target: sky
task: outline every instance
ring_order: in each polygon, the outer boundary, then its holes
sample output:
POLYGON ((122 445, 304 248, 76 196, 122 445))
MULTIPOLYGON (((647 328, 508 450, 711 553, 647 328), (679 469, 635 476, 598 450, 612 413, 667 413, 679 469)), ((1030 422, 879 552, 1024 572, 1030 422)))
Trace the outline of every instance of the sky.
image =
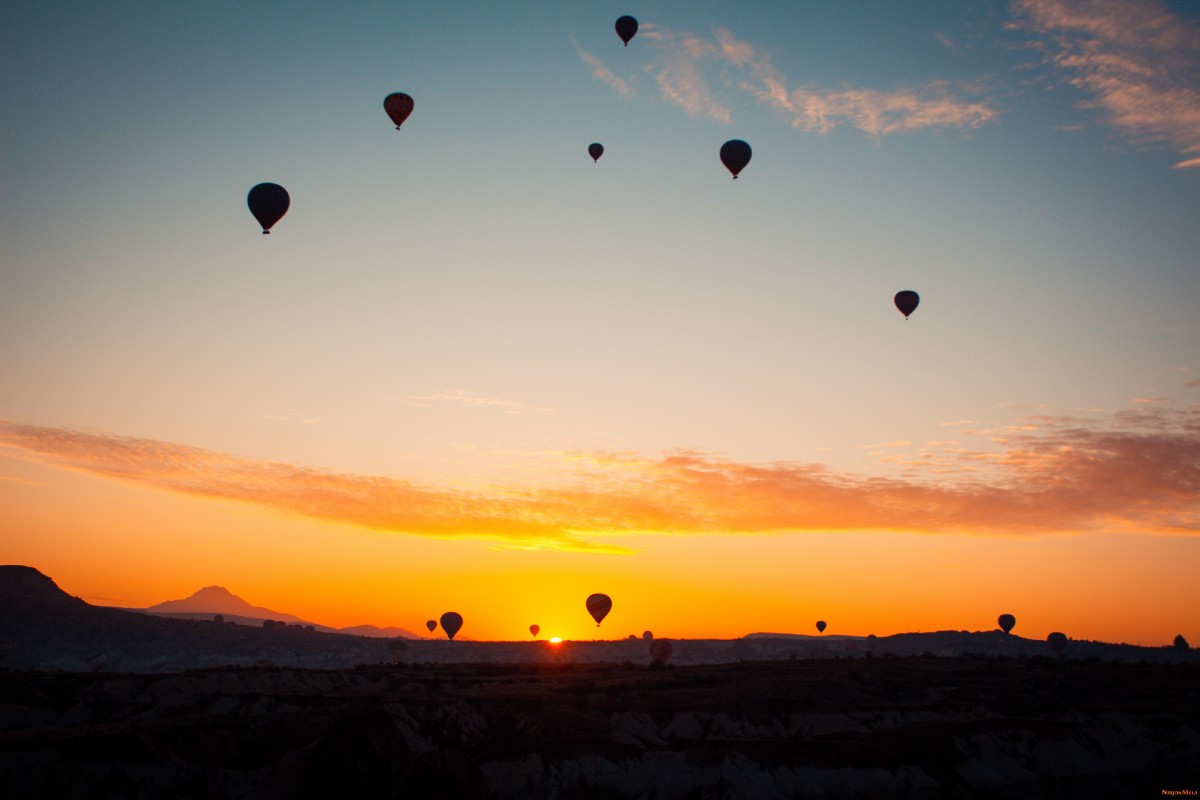
POLYGON ((218 583, 249 602, 327 625, 386 624, 423 632, 423 621, 455 609, 470 639, 519 640, 535 622, 544 636, 724 638, 760 631, 857 635, 995 628, 998 614, 1013 613, 1017 634, 1165 645, 1178 633, 1200 644, 1200 12, 1195 3, 1152 0, 1017 0, 1013 2, 691 3, 92 3, 16 1, 0 8, 0 562, 36 566, 70 593, 102 606, 145 607, 218 583), (269 180, 289 190, 289 213, 264 237, 245 205, 250 187, 269 180), (717 156, 727 139, 750 142, 754 157, 735 182, 717 156), (396 131, 381 106, 392 91, 414 97, 413 115, 396 131), (614 609, 598 630, 583 606, 589 593, 608 592, 614 609), (639 33, 624 47, 612 24, 624 13, 639 19, 639 33), (892 300, 904 288, 921 294, 907 321, 892 300))

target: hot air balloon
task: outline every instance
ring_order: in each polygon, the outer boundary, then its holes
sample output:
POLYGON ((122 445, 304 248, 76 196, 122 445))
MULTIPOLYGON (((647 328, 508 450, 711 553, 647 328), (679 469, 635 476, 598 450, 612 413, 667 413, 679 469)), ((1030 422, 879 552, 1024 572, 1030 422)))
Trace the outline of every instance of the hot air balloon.
POLYGON ((816 622, 816 627, 819 633, 823 633, 827 626, 827 624, 824 620, 820 620, 816 622))
POLYGON ((412 97, 404 93, 392 93, 385 98, 383 104, 385 111, 394 124, 396 130, 400 130, 402 124, 412 112, 414 107, 414 102, 412 97))
POLYGON ((392 663, 401 663, 408 648, 406 641, 402 638, 397 638, 388 642, 387 649, 392 663))
POLYGON ((1015 625, 1016 620, 1014 616, 1006 613, 999 616, 997 621, 999 626, 1005 634, 1009 633, 1015 625))
POLYGON ((920 300, 919 296, 915 291, 907 290, 902 290, 895 295, 894 300, 897 309, 901 311, 907 319, 912 312, 917 308, 920 300))
POLYGON ((672 655, 673 649, 671 642, 666 639, 654 639, 650 645, 649 651, 652 661, 661 664, 665 664, 672 655))
POLYGON ((463 625, 463 619, 460 614, 451 611, 441 615, 440 620, 441 627, 447 635, 451 641, 463 625))
POLYGON ((107 655, 98 653, 90 656, 86 659, 86 663, 90 671, 94 672, 98 672, 104 669, 108 662, 107 655))
POLYGON ((617 34, 624 43, 624 46, 628 46, 629 41, 633 38, 638 29, 638 22, 633 16, 624 15, 617 19, 614 26, 617 34))
POLYGON ((535 637, 537 636, 540 631, 540 625, 534 624, 529 627, 530 634, 535 637))
POLYGON ((720 150, 720 160, 732 174, 733 178, 736 179, 741 170, 750 162, 752 152, 749 144, 742 140, 734 139, 723 144, 720 150))
POLYGON ((612 606, 612 601, 607 595, 600 593, 589 595, 586 601, 586 608, 599 627, 601 622, 611 610, 612 606))
POLYGON ((588 148, 588 154, 593 158, 595 163, 601 157, 604 151, 603 145, 599 143, 591 143, 588 148))
POLYGON ((262 228, 263 234, 270 234, 269 229, 279 221, 289 209, 290 203, 290 198, 287 191, 280 185, 272 183, 259 183, 248 192, 247 201, 249 209, 262 228))
POLYGON ((1051 649, 1057 654, 1061 656, 1067 646, 1068 640, 1065 634, 1058 632, 1052 632, 1047 637, 1047 642, 1051 649))
POLYGON ((429 632, 432 633, 436 628, 438 623, 434 620, 428 620, 425 624, 429 632))

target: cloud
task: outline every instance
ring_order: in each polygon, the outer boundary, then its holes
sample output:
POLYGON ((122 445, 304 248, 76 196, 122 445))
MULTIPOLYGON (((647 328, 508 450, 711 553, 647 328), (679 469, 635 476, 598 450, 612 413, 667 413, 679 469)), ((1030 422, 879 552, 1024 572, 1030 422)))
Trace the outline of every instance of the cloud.
POLYGON ((862 530, 979 534, 1026 534, 1089 530, 1200 534, 1200 407, 1186 412, 1140 406, 1102 420, 1041 416, 980 433, 987 445, 973 448, 950 442, 926 446, 919 454, 897 461, 907 471, 901 479, 835 473, 816 463, 747 464, 697 451, 677 451, 654 459, 627 453, 561 453, 561 482, 465 491, 423 486, 396 478, 336 473, 225 454, 179 444, 0 421, 0 444, 57 466, 192 495, 252 503, 287 513, 408 535, 489 540, 508 547, 628 553, 628 549, 594 540, 641 533, 683 535, 862 530))
POLYGON ((703 67, 705 59, 711 58, 718 53, 716 46, 690 35, 660 38, 665 55, 664 61, 657 66, 655 78, 663 97, 666 101, 683 109, 689 116, 713 119, 722 122, 731 122, 732 114, 726 105, 716 100, 703 67))
MULTIPOLYGON (((878 139, 883 136, 932 128, 976 128, 993 118, 997 112, 984 102, 960 98, 964 90, 945 81, 931 81, 921 87, 887 90, 853 87, 830 88, 812 87, 789 88, 789 79, 772 64, 769 55, 749 43, 737 39, 728 29, 718 28, 709 36, 670 31, 659 26, 647 26, 639 33, 652 57, 644 69, 653 75, 663 99, 693 117, 732 122, 735 99, 747 95, 780 113, 796 129, 825 134, 846 123, 878 139)), ((576 45, 577 51, 596 77, 612 74, 576 45)))
MULTIPOLYGON (((1200 152, 1200 30, 1169 10, 1160 0, 1015 0, 1014 5, 1019 24, 1047 38, 1051 63, 1089 98, 1081 105, 1099 110, 1105 121, 1137 143, 1169 144, 1182 153, 1200 152)), ((1200 159, 1189 159, 1174 165, 1179 168, 1200 167, 1200 159)))
POLYGON ((398 394, 393 396, 394 399, 406 405, 424 408, 442 404, 471 408, 499 409, 509 414, 523 414, 531 411, 544 412, 551 412, 555 409, 547 407, 531 406, 520 402, 491 397, 479 396, 459 389, 448 389, 432 394, 423 395, 413 394, 398 394))
POLYGON ((583 50, 572 37, 571 41, 577 53, 588 67, 593 78, 611 87, 620 96, 624 98, 632 94, 632 88, 629 83, 617 76, 600 60, 583 50))

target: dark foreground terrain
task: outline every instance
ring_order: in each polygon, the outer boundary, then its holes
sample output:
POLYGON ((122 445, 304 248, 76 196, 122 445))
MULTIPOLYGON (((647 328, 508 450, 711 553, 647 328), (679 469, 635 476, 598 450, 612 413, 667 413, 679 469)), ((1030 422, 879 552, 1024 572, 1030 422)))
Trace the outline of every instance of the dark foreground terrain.
POLYGON ((640 664, 377 664, 348 670, 229 667, 166 674, 0 671, 0 797, 131 798, 850 798, 1161 797, 1200 789, 1200 665, 1045 659, 917 656, 651 667, 640 664))

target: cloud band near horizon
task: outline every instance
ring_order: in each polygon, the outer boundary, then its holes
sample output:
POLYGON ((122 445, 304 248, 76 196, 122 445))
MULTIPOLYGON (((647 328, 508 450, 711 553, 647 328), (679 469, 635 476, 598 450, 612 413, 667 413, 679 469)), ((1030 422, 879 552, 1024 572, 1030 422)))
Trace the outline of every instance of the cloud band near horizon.
POLYGON ((1102 530, 1147 533, 1200 534, 1200 408, 1187 412, 1145 411, 1100 424, 1067 418, 1038 418, 988 436, 996 448, 976 451, 946 440, 904 459, 910 477, 886 478, 834 473, 819 464, 749 464, 695 451, 678 451, 655 459, 608 453, 562 453, 564 479, 558 487, 491 487, 474 491, 428 487, 403 479, 329 472, 290 464, 252 459, 170 442, 0 421, 0 445, 51 465, 183 494, 250 503, 280 512, 401 534, 486 540, 514 547, 618 553, 630 550, 588 538, 637 533, 679 535, 849 531, 889 531, 976 534, 1029 534, 1102 530))

